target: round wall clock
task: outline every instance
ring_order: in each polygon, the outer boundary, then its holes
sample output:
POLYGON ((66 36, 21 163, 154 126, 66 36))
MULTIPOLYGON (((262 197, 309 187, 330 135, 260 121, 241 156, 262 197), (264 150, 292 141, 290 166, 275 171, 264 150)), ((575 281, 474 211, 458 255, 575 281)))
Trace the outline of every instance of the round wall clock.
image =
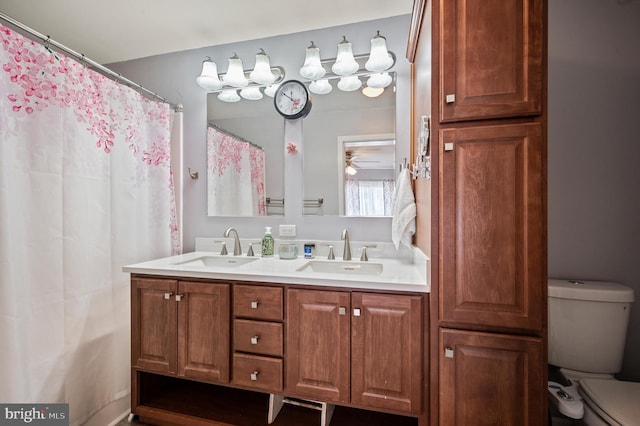
POLYGON ((282 83, 278 88, 274 95, 274 104, 277 111, 286 119, 294 119, 306 117, 309 113, 311 109, 311 99, 307 87, 301 82, 297 80, 289 80, 282 83))

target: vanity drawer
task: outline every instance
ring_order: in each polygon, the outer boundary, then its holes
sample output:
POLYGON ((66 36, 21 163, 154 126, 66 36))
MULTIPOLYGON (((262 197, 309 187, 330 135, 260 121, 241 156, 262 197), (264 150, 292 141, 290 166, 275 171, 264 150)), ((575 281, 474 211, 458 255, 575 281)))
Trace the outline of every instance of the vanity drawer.
POLYGON ((236 319, 234 322, 233 334, 234 350, 245 352, 282 357, 283 353, 283 323, 278 323, 254 321, 250 320, 236 319))
POLYGON ((283 289, 278 287, 266 287, 255 285, 235 285, 233 293, 234 299, 234 305, 233 312, 235 317, 244 317, 258 319, 282 321, 283 317, 283 289))
POLYGON ((281 391, 283 387, 283 359, 271 358, 261 356, 240 354, 235 353, 233 357, 233 383, 249 387, 263 389, 273 391, 281 391))

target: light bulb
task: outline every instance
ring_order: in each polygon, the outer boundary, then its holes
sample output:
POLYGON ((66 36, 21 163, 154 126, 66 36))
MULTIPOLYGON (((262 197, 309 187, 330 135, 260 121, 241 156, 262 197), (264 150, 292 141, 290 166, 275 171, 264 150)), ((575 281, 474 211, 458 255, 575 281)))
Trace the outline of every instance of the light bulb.
POLYGON ((309 89, 312 93, 321 95, 330 93, 332 91, 332 87, 328 80, 326 79, 320 79, 322 80, 317 80, 312 82, 309 86, 309 89))
POLYGON ((359 64, 355 61, 352 50, 352 44, 348 41, 347 41, 345 36, 343 36, 343 40, 338 44, 338 48, 336 62, 332 65, 332 70, 335 74, 344 76, 345 75, 349 75, 355 73, 359 68, 359 64))
POLYGON ((320 56, 320 49, 314 45, 313 41, 311 41, 311 45, 306 49, 305 60, 303 65, 300 69, 299 72, 302 77, 311 80, 316 80, 321 78, 325 75, 326 71, 321 63, 320 56))
POLYGON ((256 55, 256 60, 254 69, 250 72, 249 77, 250 79, 259 84, 269 84, 274 82, 278 77, 272 73, 270 64, 269 57, 264 51, 265 50, 261 49, 256 55))
POLYGON ((348 164, 345 169, 346 174, 352 176, 356 174, 357 172, 357 170, 350 164, 348 164))
POLYGON ((259 100, 263 98, 263 96, 261 92, 257 86, 249 86, 251 87, 247 87, 240 90, 240 96, 245 99, 250 100, 259 100))
POLYGON ((236 90, 232 89, 226 89, 228 90, 224 90, 218 94, 217 98, 222 101, 231 103, 240 101, 241 99, 236 90))
POLYGON ((365 68, 370 71, 375 72, 379 72, 390 68, 394 62, 392 55, 389 54, 386 45, 386 40, 378 31, 376 36, 371 39, 371 46, 369 59, 365 62, 365 68))
POLYGON ((392 82, 392 78, 387 71, 383 73, 373 74, 368 78, 367 83, 367 87, 378 88, 384 88, 388 86, 392 82))
POLYGON ((201 75, 196 78, 196 83, 203 89, 210 91, 214 91, 218 90, 222 87, 223 83, 219 79, 217 71, 217 67, 216 63, 212 61, 210 57, 207 57, 207 60, 203 61, 203 63, 201 75))
POLYGON ((242 60, 235 54, 228 60, 229 64, 227 73, 223 77, 223 81, 231 86, 240 88, 248 86, 248 81, 244 74, 242 60))
POLYGON ((362 83, 357 76, 349 76, 345 77, 341 77, 337 85, 340 90, 349 92, 350 91, 354 91, 360 88, 362 83))

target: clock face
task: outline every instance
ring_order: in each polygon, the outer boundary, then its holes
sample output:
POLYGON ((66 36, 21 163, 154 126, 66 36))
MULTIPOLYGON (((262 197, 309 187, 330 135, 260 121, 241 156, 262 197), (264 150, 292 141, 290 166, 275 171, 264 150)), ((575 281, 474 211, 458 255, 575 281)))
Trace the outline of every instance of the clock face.
POLYGON ((307 88, 302 82, 295 80, 290 80, 281 84, 274 95, 274 104, 277 111, 286 118, 291 119, 306 117, 311 109, 311 102, 307 88))

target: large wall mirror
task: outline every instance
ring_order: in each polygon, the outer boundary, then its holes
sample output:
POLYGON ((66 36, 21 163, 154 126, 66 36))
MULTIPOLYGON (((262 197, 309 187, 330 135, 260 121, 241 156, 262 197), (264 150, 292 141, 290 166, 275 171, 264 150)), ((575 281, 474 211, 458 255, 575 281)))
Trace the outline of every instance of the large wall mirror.
MULTIPOLYGON (((371 38, 379 30, 387 39, 388 49, 396 54, 396 63, 391 70, 392 82, 378 97, 366 97, 360 89, 348 92, 339 90, 336 80, 330 80, 333 88, 329 94, 312 94, 312 110, 302 121, 302 165, 303 176, 292 177, 302 182, 286 195, 285 170, 291 156, 286 154, 285 120, 275 111, 272 97, 266 96, 259 100, 220 101, 217 93, 207 93, 207 153, 208 161, 207 180, 208 216, 255 217, 285 215, 284 201, 288 206, 293 196, 297 205, 300 201, 304 207, 300 215, 357 217, 388 216, 387 212, 378 208, 355 211, 349 208, 348 196, 353 197, 355 185, 362 189, 358 196, 367 197, 366 193, 389 194, 398 166, 409 154, 408 128, 408 96, 409 64, 402 54, 406 45, 407 15, 263 39, 218 46, 206 52, 221 64, 234 52, 247 61, 246 69, 252 66, 252 57, 259 48, 264 48, 270 57, 272 66, 280 66, 287 71, 285 79, 302 79, 299 74, 310 39, 320 48, 322 59, 335 58, 337 44, 345 34, 353 44, 356 56, 369 51, 371 38), (265 198, 264 206, 247 206, 252 192, 265 198), (221 155, 213 156, 210 147, 212 143, 224 145, 221 155), (247 168, 235 178, 232 174, 219 180, 220 172, 235 171, 247 168), (345 175, 347 159, 356 171, 356 175, 345 175), (242 155, 228 150, 229 145, 242 151, 242 155), (262 184, 254 181, 263 173, 262 184)), ((226 72, 226 67, 222 64, 219 72, 226 72)), ((368 204, 365 197, 361 204, 368 204)))

